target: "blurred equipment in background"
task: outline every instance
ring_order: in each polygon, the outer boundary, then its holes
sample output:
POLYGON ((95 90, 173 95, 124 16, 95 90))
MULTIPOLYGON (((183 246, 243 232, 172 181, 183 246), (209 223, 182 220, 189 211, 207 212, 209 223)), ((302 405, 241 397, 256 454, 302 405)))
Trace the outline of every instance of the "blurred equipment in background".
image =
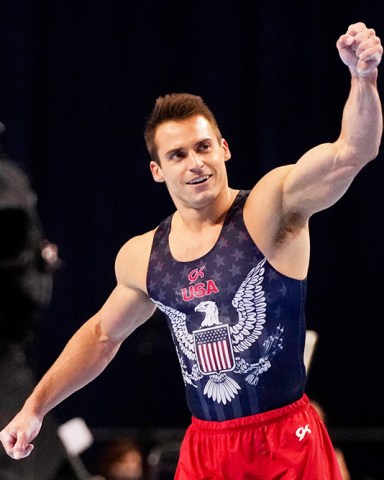
POLYGON ((148 456, 148 462, 150 474, 149 480, 172 480, 176 472, 177 463, 178 463, 181 441, 175 439, 161 442, 153 448, 148 456))
MULTIPOLYGON (((37 199, 26 174, 14 163, 0 153, 0 382, 1 386, 0 405, 0 429, 4 427, 19 410, 35 385, 35 375, 29 359, 35 337, 41 322, 44 310, 50 304, 54 273, 60 265, 56 246, 45 239, 36 208, 37 199)), ((67 460, 66 452, 57 434, 57 424, 50 415, 41 432, 41 438, 35 443, 39 446, 32 456, 20 461, 15 461, 9 458, 1 448, 0 452, 0 480, 72 480, 79 479, 67 460)), ((0 134, 4 132, 4 126, 0 123, 0 134)))
POLYGON ((308 375, 308 371, 309 372, 314 355, 316 348, 318 342, 319 336, 317 332, 313 330, 307 330, 306 333, 305 341, 304 356, 304 362, 306 369, 308 375))
POLYGON ((36 208, 36 196, 31 189, 28 179, 21 169, 6 158, 0 157, 0 316, 0 348, 6 350, 9 345, 15 345, 26 346, 32 339, 38 327, 43 309, 50 303, 52 290, 53 274, 59 264, 57 252, 57 247, 44 239, 36 208))
MULTIPOLYGON (((340 468, 343 480, 351 480, 351 478, 346 462, 344 455, 341 449, 336 447, 335 446, 335 451, 337 459, 339 463, 340 468)), ((313 400, 309 400, 311 404, 317 412, 323 422, 326 426, 328 429, 328 424, 326 415, 324 410, 322 406, 317 402, 313 400)))

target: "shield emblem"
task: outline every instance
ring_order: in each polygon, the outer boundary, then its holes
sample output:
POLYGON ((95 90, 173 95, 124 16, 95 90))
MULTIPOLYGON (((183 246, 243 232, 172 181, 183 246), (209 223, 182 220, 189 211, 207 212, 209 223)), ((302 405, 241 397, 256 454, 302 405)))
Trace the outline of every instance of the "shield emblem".
POLYGON ((195 347, 195 351, 197 354, 197 361, 200 372, 205 375, 209 375, 213 373, 219 373, 233 370, 235 366, 231 340, 229 333, 229 325, 218 325, 220 326, 215 326, 193 331, 195 347))

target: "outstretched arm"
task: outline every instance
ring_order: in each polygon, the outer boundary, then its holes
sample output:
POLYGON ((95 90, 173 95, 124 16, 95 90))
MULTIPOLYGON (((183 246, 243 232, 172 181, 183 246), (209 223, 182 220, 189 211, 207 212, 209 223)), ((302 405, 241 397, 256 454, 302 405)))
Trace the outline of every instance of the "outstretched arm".
POLYGON ((338 38, 337 47, 342 61, 348 66, 351 73, 351 90, 343 112, 341 133, 336 142, 320 145, 307 152, 289 171, 283 183, 283 195, 282 202, 283 214, 299 222, 304 224, 312 214, 333 205, 345 192, 356 175, 366 164, 377 156, 383 129, 381 106, 376 84, 377 76, 377 67, 381 60, 383 48, 373 29, 368 29, 362 22, 349 26, 347 33, 338 38))
POLYGON ((331 206, 345 193, 357 173, 370 161, 377 156, 382 134, 383 127, 381 106, 376 84, 377 76, 377 67, 381 60, 383 50, 380 40, 372 29, 368 29, 362 22, 349 27, 347 33, 339 38, 337 46, 341 59, 349 68, 351 75, 351 88, 344 110, 339 138, 334 142, 320 145, 310 150, 300 158, 296 164, 276 168, 263 177, 256 185, 248 198, 244 211, 245 223, 255 242, 275 268, 286 275, 300 279, 306 278, 308 269, 310 252, 308 219, 315 213, 331 206))
POLYGON ((128 247, 121 252, 116 263, 116 269, 118 284, 100 311, 83 325, 70 340, 59 357, 38 384, 31 395, 26 401, 22 409, 0 434, 0 438, 7 453, 13 458, 18 459, 28 456, 34 447, 31 443, 38 434, 40 430, 44 416, 53 408, 70 395, 91 381, 102 372, 115 355, 124 339, 151 316, 155 309, 154 305, 143 290, 137 286, 127 282, 126 266, 132 264, 128 247))

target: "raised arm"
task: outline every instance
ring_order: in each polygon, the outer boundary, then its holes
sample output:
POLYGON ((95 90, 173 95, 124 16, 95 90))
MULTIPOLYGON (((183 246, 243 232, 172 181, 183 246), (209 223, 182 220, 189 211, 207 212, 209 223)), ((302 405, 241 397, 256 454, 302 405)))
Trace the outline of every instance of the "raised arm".
POLYGON ((305 278, 308 270, 310 251, 308 220, 315 213, 331 206, 344 194, 356 175, 366 164, 377 156, 383 129, 381 106, 376 84, 377 76, 377 67, 380 62, 383 50, 380 40, 372 29, 367 29, 363 23, 358 23, 349 27, 347 33, 339 38, 337 45, 341 59, 349 68, 351 75, 351 89, 343 112, 340 136, 335 142, 322 144, 310 150, 301 157, 296 164, 284 166, 273 170, 265 176, 257 183, 247 201, 244 211, 244 219, 250 233, 256 243, 276 269, 289 276, 300 279, 305 278))
POLYGON ((377 156, 383 130, 381 106, 376 84, 377 76, 377 67, 381 60, 383 48, 373 29, 368 29, 362 22, 349 26, 347 33, 339 38, 337 46, 342 61, 349 67, 351 74, 351 87, 349 96, 344 109, 340 136, 335 142, 320 145, 307 152, 289 171, 284 181, 282 204, 283 213, 298 222, 305 223, 312 214, 333 205, 345 192, 355 176, 366 164, 377 156))
POLYGON ((116 263, 117 285, 99 312, 87 321, 72 337, 58 358, 38 384, 31 395, 26 401, 22 409, 0 434, 0 438, 7 453, 13 458, 18 459, 28 456, 33 448, 32 442, 39 432, 44 416, 53 408, 67 397, 87 384, 100 374, 114 357, 124 339, 151 316, 155 308, 145 292, 145 288, 141 283, 146 275, 145 258, 136 256, 137 245, 142 242, 135 240, 123 248, 119 254, 116 263), (133 276, 128 272, 131 265, 133 276))

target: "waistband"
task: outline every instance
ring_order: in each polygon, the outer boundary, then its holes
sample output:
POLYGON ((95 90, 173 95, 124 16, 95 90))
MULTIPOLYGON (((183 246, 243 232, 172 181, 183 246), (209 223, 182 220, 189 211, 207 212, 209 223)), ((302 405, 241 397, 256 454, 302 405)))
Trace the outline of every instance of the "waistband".
POLYGON ((309 401, 307 395, 304 394, 300 399, 286 406, 265 412, 239 418, 217 422, 202 420, 192 416, 192 427, 202 430, 214 432, 214 431, 221 432, 225 430, 236 429, 243 427, 254 426, 258 427, 274 423, 287 417, 306 409, 309 405, 309 401))

